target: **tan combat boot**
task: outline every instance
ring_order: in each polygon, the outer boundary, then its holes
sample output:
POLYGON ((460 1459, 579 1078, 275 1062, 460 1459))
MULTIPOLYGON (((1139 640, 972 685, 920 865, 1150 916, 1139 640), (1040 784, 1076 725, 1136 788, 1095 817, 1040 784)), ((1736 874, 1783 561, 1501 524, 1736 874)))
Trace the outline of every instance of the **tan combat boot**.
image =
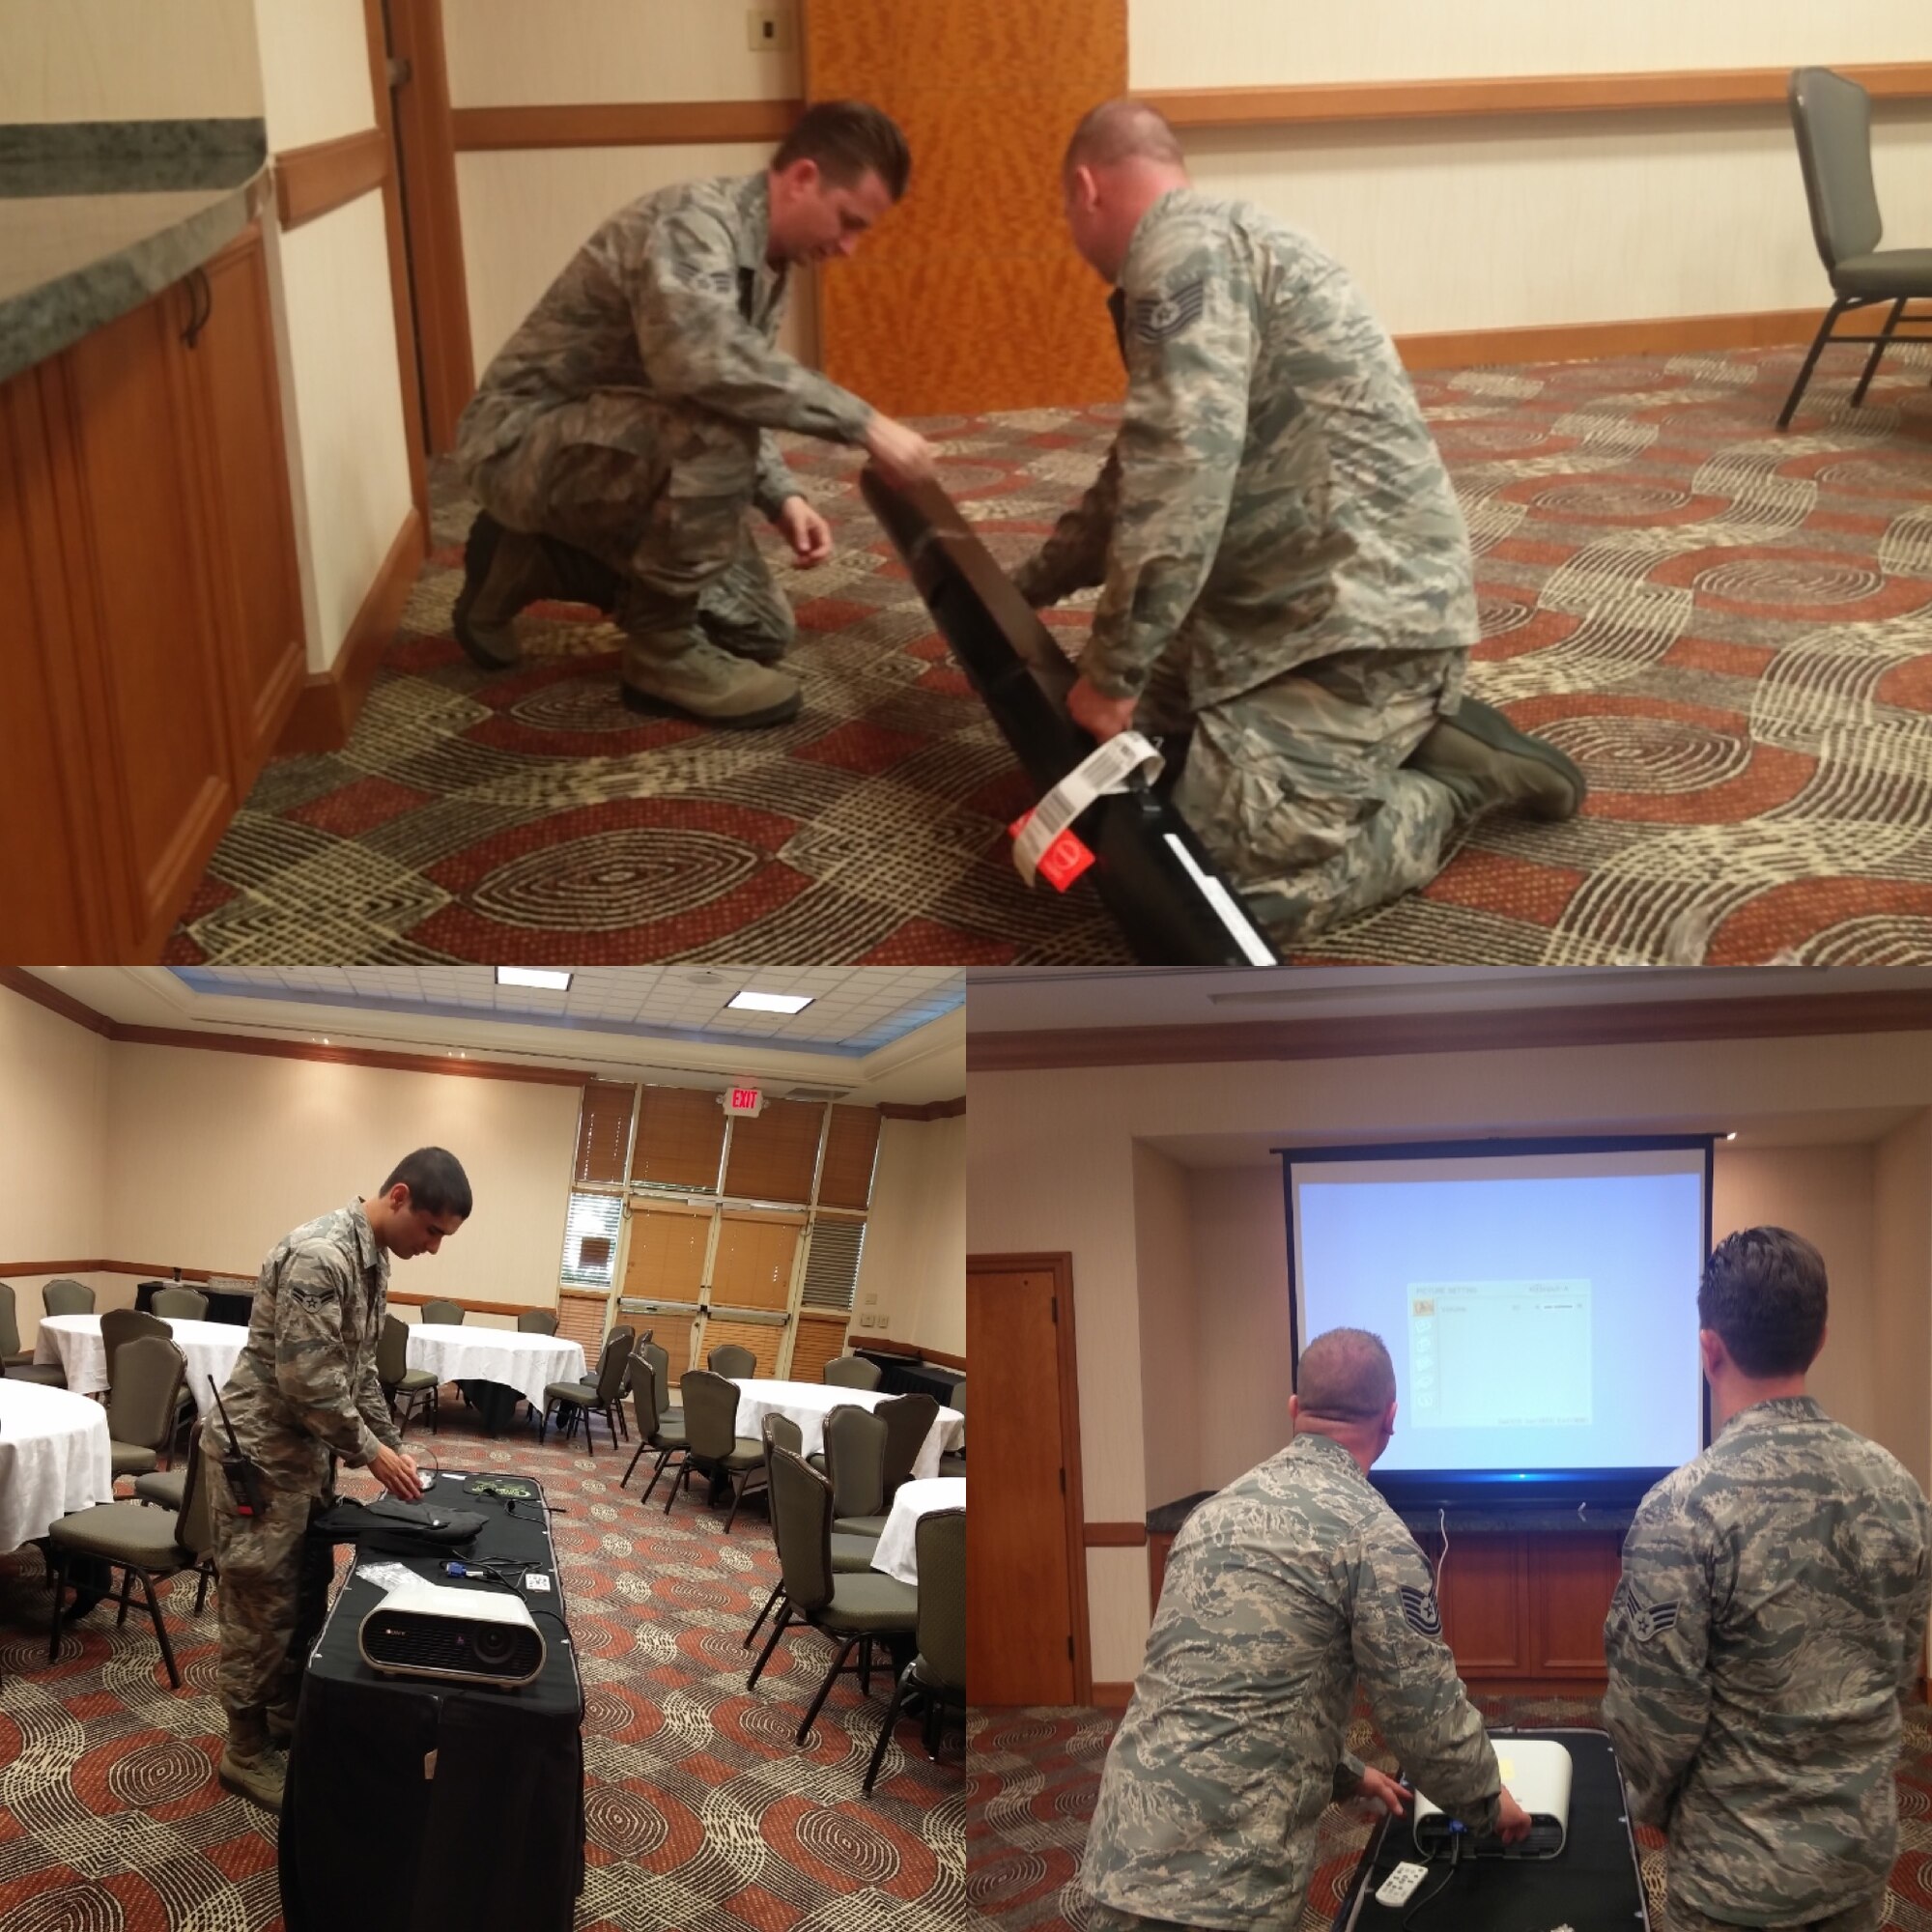
POLYGON ((453 631, 458 641, 474 662, 487 670, 506 668, 520 662, 521 650, 514 628, 515 616, 531 602, 561 595, 561 587, 547 551, 537 537, 505 528, 485 510, 473 522, 465 551, 465 581, 453 610, 453 631))
POLYGON ((1579 810, 1587 790, 1582 772, 1555 747, 1517 729, 1500 711, 1465 696, 1454 716, 1438 719, 1406 764, 1445 784, 1467 814, 1512 806, 1536 818, 1552 821, 1570 818, 1579 810))
POLYGON ((688 631, 630 638, 623 656, 621 696, 628 708, 649 711, 671 710, 722 727, 753 727, 781 724, 797 715, 802 703, 802 688, 792 676, 727 652, 688 631))
POLYGON ((282 1806, 285 1776, 284 1763, 271 1748, 264 1714, 258 1710, 229 1712, 229 1737, 217 1766, 217 1778, 224 1788, 278 1814, 282 1806))

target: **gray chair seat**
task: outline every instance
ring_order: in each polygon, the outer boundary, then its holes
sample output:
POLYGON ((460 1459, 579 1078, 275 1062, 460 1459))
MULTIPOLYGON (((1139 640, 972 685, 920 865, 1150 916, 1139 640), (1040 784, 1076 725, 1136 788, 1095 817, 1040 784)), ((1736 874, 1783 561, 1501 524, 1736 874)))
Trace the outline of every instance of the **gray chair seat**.
POLYGON ((1932 298, 1932 248, 1889 249, 1841 258, 1831 274, 1833 286, 1841 294, 1895 299, 1901 297, 1932 298))
POLYGON ((186 1468, 178 1467, 165 1471, 155 1471, 139 1475, 134 1484, 134 1495, 137 1501, 156 1504, 178 1512, 184 1507, 186 1468))
POLYGON ((739 1472, 749 1469, 762 1469, 765 1461, 762 1442, 749 1438, 736 1437, 733 1450, 722 1459, 704 1459, 707 1464, 714 1462, 725 1470, 739 1472))
POLYGON ((409 1394, 424 1393, 439 1386, 437 1378, 429 1372, 412 1370, 407 1372, 394 1386, 396 1393, 409 1394))
POLYGON ((870 1572, 878 1539, 869 1536, 846 1535, 834 1532, 829 1540, 834 1573, 856 1574, 870 1572))
POLYGON ((840 1574, 836 1577, 833 1596, 819 1615, 823 1623, 854 1632, 912 1632, 917 1622, 917 1590, 894 1577, 870 1571, 865 1574, 840 1574))
POLYGON ((110 1558, 153 1571, 170 1571, 184 1566, 184 1558, 177 1542, 177 1516, 133 1501, 99 1505, 58 1520, 59 1541, 71 1549, 110 1558))
POLYGON ((46 1386, 66 1387, 64 1371, 59 1364, 36 1364, 28 1362, 8 1365, 5 1372, 6 1378, 46 1386))
POLYGON ((155 1470, 158 1458, 156 1449, 112 1441, 111 1446, 111 1475, 116 1478, 126 1475, 146 1473, 155 1470))
POLYGON ((650 1437, 650 1445, 660 1450, 680 1450, 688 1448, 688 1442, 680 1417, 676 1423, 660 1427, 650 1437))
POLYGON ((588 1384, 576 1380, 548 1383, 545 1392, 546 1404, 561 1401, 580 1406, 587 1406, 594 1402, 596 1392, 594 1383, 588 1384))
POLYGON ((833 1522, 834 1533, 869 1537, 875 1540, 882 1535, 888 1521, 887 1514, 844 1518, 836 1518, 833 1522))

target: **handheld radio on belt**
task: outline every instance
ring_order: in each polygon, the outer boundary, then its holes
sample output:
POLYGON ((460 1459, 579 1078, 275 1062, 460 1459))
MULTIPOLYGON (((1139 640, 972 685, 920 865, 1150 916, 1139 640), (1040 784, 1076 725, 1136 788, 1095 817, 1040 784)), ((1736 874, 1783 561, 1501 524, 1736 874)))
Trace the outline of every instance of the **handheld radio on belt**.
POLYGON ((231 1493, 236 1499, 236 1514, 245 1518, 257 1518, 265 1514, 266 1504, 261 1492, 261 1478, 258 1466, 242 1454, 213 1376, 209 1379, 220 1418, 229 1438, 231 1453, 220 1458, 221 1466, 231 1493))

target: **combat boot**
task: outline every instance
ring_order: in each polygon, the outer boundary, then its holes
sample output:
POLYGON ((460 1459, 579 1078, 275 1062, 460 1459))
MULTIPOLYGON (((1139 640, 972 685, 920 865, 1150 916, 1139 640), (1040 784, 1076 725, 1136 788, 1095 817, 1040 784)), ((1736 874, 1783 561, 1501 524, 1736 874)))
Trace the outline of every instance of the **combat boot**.
POLYGON ((727 652, 690 632, 651 638, 648 643, 634 638, 625 650, 621 677, 621 699, 632 710, 674 711, 711 724, 729 727, 753 727, 782 724, 797 715, 802 703, 802 688, 792 676, 727 652))
POLYGON ((481 511, 471 526, 465 551, 465 582, 454 606, 452 622, 455 638, 474 663, 486 669, 504 669, 520 662, 521 650, 514 628, 514 617, 530 603, 563 594, 549 552, 537 537, 503 527, 488 511, 481 511))
POLYGON ((1455 715, 1438 719, 1406 764, 1444 784, 1467 815, 1509 806, 1548 822, 1567 819, 1578 812, 1587 789, 1582 772, 1555 747, 1516 729, 1499 710, 1465 696, 1455 715))
POLYGON ((295 1706, 270 1705, 265 1713, 268 1741, 272 1747, 279 1750, 286 1750, 292 1742, 296 1721, 295 1706))
POLYGON ((224 1788, 278 1814, 282 1807, 285 1777, 285 1763, 271 1748, 264 1714, 258 1710, 229 1712, 229 1737, 217 1765, 217 1779, 224 1788))

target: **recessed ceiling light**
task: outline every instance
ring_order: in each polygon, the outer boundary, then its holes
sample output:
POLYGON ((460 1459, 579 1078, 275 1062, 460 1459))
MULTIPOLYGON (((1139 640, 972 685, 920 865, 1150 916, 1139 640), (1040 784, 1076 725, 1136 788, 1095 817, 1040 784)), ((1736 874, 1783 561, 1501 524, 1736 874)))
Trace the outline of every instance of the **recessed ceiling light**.
POLYGON ((729 1008, 735 1009, 795 1014, 813 1003, 812 996, 768 993, 750 990, 740 992, 727 1003, 729 1008))
POLYGON ((497 982, 501 985, 511 985, 563 991, 569 988, 572 979, 570 971, 499 966, 496 970, 497 982))

